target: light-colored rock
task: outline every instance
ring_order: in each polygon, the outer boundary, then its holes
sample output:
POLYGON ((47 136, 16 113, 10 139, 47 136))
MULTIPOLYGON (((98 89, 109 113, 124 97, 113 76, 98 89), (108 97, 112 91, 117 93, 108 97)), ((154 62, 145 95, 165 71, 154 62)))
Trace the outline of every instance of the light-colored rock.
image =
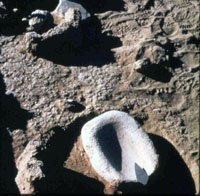
POLYGON ((67 12, 65 14, 65 21, 67 22, 71 22, 79 20, 79 17, 81 20, 81 13, 79 9, 77 8, 69 8, 67 12))
POLYGON ((148 181, 149 176, 156 170, 158 163, 158 156, 152 142, 148 136, 144 131, 137 123, 133 118, 126 113, 118 111, 113 110, 113 111, 106 112, 88 122, 83 126, 81 134, 83 146, 90 160, 92 166, 98 174, 110 183, 131 182, 139 182, 145 185, 148 181))
POLYGON ((67 11, 71 8, 79 9, 81 13, 81 19, 84 20, 90 17, 90 13, 87 12, 85 8, 81 5, 77 3, 67 0, 59 0, 59 3, 55 10, 51 13, 54 15, 55 15, 60 18, 64 18, 66 17, 65 15, 67 11))
POLYGON ((41 144, 40 142, 36 140, 33 140, 29 142, 24 151, 17 160, 16 164, 17 170, 18 168, 18 173, 15 179, 16 183, 21 194, 33 194, 35 190, 35 188, 33 184, 33 182, 39 179, 39 180, 45 177, 45 176, 42 170, 43 162, 39 160, 36 159, 35 156, 37 153, 37 146, 38 148, 41 144))
POLYGON ((7 22, 8 16, 8 12, 3 2, 4 1, 0 1, 0 23, 3 23, 7 22))

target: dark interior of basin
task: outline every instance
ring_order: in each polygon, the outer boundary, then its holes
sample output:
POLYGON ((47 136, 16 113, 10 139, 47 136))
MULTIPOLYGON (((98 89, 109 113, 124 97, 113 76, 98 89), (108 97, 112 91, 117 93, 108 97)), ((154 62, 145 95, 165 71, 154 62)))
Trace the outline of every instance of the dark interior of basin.
POLYGON ((121 171, 122 167, 122 151, 117 135, 116 130, 113 124, 106 124, 97 131, 96 138, 100 146, 101 150, 104 154, 107 159, 113 167, 114 168, 118 171, 121 171))

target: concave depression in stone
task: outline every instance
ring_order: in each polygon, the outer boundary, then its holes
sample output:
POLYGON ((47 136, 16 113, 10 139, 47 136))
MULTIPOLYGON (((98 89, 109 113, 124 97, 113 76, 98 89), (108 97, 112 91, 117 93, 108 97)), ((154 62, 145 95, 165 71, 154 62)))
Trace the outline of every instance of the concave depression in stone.
POLYGON ((110 183, 123 182, 139 182, 143 184, 143 185, 147 184, 150 175, 154 172, 157 167, 158 163, 158 156, 152 142, 148 136, 144 131, 132 117, 127 114, 128 113, 113 110, 104 113, 93 119, 88 122, 83 126, 81 134, 83 146, 90 160, 92 166, 98 174, 110 183))

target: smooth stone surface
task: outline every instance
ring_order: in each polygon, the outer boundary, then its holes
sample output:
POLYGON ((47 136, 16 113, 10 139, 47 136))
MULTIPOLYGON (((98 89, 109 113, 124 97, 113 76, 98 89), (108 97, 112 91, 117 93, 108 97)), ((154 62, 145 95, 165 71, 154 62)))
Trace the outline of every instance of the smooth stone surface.
POLYGON ((67 0, 59 0, 59 3, 55 10, 53 11, 53 15, 54 13, 57 17, 64 18, 65 18, 65 13, 71 8, 76 8, 80 10, 81 14, 81 19, 84 20, 90 17, 90 13, 87 12, 85 8, 81 5, 77 3, 67 0))
POLYGON ((92 166, 98 174, 102 177, 107 181, 111 183, 122 182, 139 182, 143 184, 143 185, 147 184, 150 175, 156 170, 158 163, 158 156, 152 142, 148 136, 144 131, 132 117, 127 114, 128 113, 113 110, 104 113, 86 123, 82 128, 81 135, 83 146, 90 160, 92 166))

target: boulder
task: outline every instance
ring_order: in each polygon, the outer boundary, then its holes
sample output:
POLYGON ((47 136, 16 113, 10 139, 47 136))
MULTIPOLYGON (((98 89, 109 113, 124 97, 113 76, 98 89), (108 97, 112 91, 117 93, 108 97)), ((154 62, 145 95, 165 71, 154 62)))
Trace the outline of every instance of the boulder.
POLYGON ((158 165, 158 156, 152 142, 148 136, 139 124, 130 116, 127 113, 113 110, 104 113, 86 123, 82 128, 81 135, 83 146, 88 156, 92 166, 99 176, 103 177, 105 180, 111 184, 115 184, 127 182, 138 182, 146 186, 150 175, 152 175, 156 169, 158 165))
POLYGON ((54 14, 54 17, 57 17, 61 19, 64 18, 66 18, 66 13, 70 8, 79 9, 81 14, 81 19, 84 20, 90 17, 90 13, 88 13, 86 9, 81 5, 77 3, 67 0, 59 0, 59 3, 55 10, 52 13, 53 16, 54 14))

